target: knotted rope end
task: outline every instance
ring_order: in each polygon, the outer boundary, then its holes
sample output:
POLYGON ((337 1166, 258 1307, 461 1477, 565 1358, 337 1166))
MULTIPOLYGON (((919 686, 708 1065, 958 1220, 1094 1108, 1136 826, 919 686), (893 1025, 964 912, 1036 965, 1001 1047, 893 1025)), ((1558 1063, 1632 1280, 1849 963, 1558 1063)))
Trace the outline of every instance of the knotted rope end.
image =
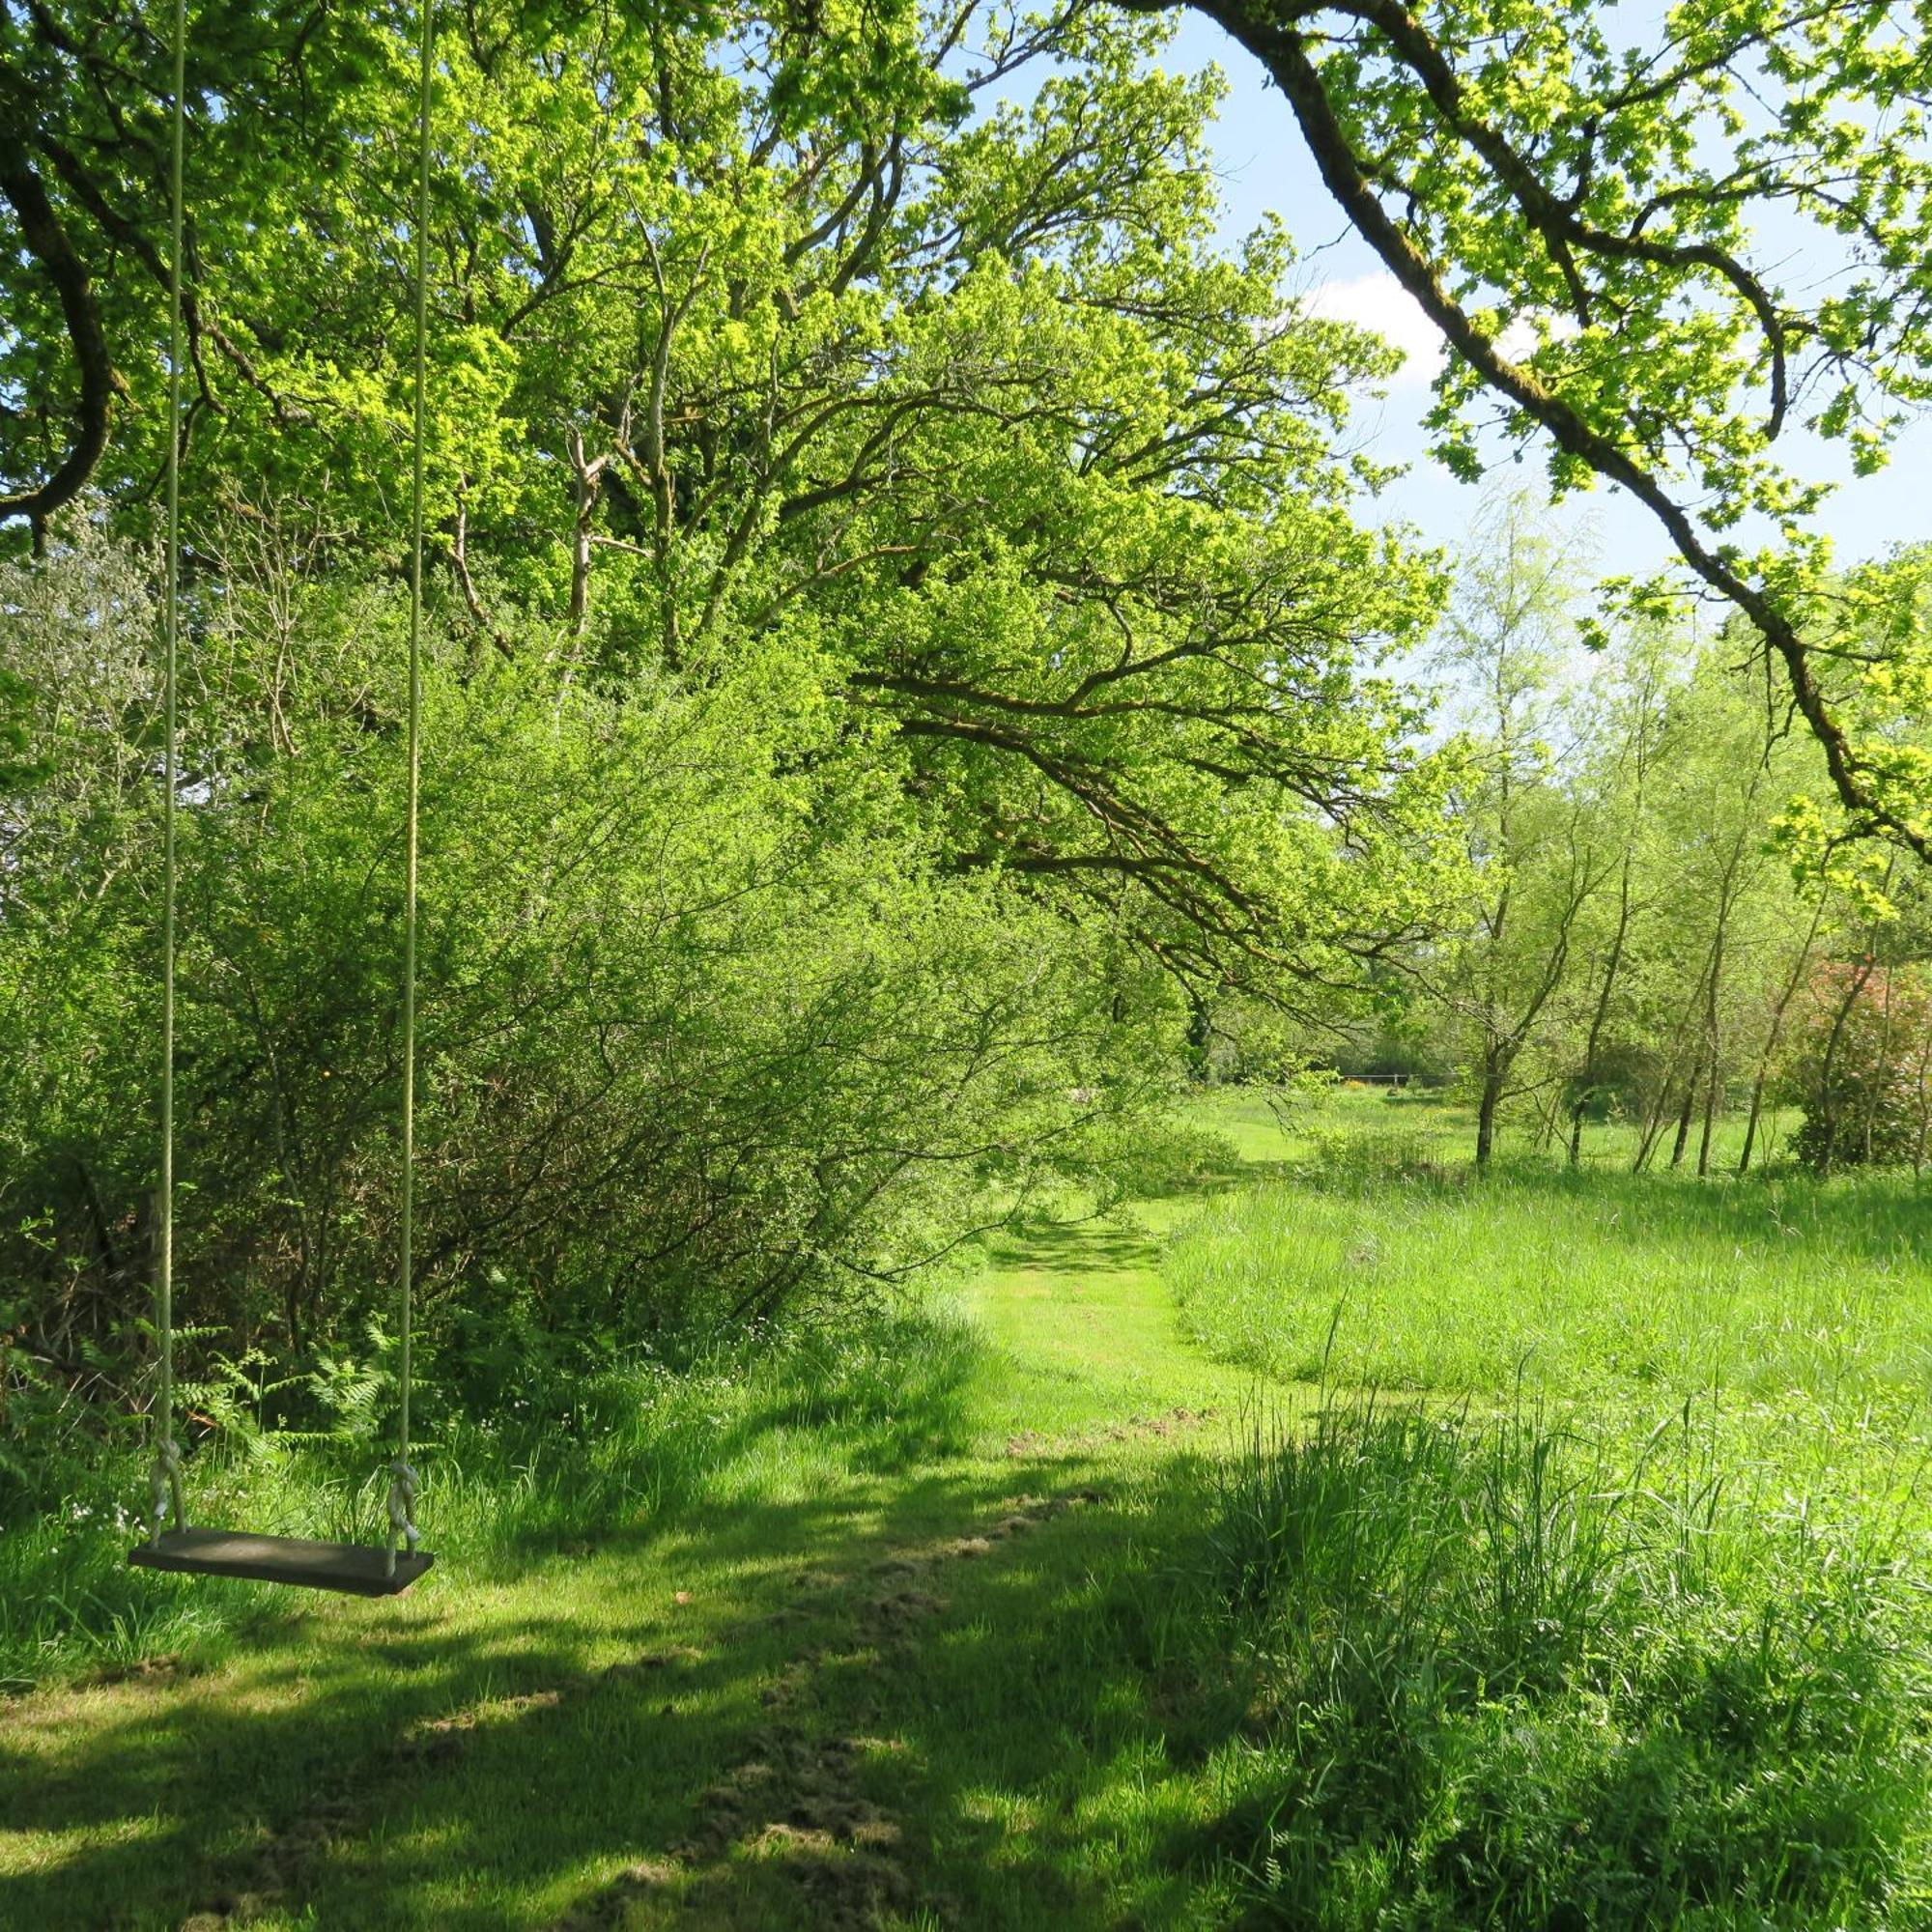
POLYGON ((393 1577, 399 1548, 406 1548, 412 1554, 419 1541, 419 1533, 413 1519, 419 1485, 417 1473, 406 1459, 399 1458, 390 1464, 386 1509, 390 1531, 385 1563, 385 1575, 393 1577))

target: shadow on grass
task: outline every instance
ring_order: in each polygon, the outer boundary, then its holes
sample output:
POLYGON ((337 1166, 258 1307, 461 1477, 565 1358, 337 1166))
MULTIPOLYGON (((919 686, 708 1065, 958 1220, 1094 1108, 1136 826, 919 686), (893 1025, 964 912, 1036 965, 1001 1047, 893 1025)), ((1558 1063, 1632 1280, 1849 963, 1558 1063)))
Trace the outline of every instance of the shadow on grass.
POLYGON ((1312 1192, 1386 1201, 1393 1199, 1459 1201, 1481 1198, 1560 1222, 1580 1210, 1590 1215, 1593 1232, 1637 1249, 1695 1238, 1742 1246, 1804 1244, 1861 1259, 1932 1262, 1932 1175, 1918 1181, 1902 1172, 1846 1174, 1828 1180, 1791 1167, 1763 1170, 1742 1177, 1720 1171, 1701 1180, 1690 1170, 1632 1174, 1626 1166, 1586 1165, 1577 1170, 1525 1156, 1503 1156, 1484 1175, 1459 1149, 1449 1157, 1435 1145, 1397 1139, 1385 1147, 1367 1140, 1343 1144, 1328 1162, 1249 1167, 1248 1179, 1260 1183, 1279 1179, 1312 1192))
POLYGON ((1287 1159, 1244 1158, 1231 1149, 1182 1170, 1137 1177, 1131 1192, 1136 1200, 1162 1201, 1183 1197, 1208 1197, 1289 1172, 1292 1165, 1287 1159))
POLYGON ((1826 1180, 1790 1168, 1741 1178, 1719 1175, 1701 1182, 1691 1174, 1633 1176, 1626 1172, 1577 1171, 1512 1163, 1499 1169, 1492 1180, 1536 1211, 1560 1217, 1595 1206, 1594 1232, 1637 1248, 1700 1239, 1744 1248, 1771 1245, 1814 1247, 1821 1253, 1877 1262, 1908 1258, 1920 1265, 1932 1262, 1932 1183, 1916 1183, 1905 1174, 1869 1174, 1826 1180))
POLYGON ((728 1467, 754 1450, 761 1438, 779 1432, 824 1433, 837 1438, 840 1462, 863 1474, 894 1475, 923 1462, 955 1458, 972 1447, 971 1392, 976 1378, 986 1373, 990 1350, 982 1336, 965 1325, 916 1314, 900 1318, 885 1328, 879 1345, 857 1353, 848 1346, 802 1352, 758 1392, 716 1446, 720 1464, 728 1467))
POLYGON ((1002 1266, 1021 1266, 1037 1272, 1080 1275, 1129 1272, 1150 1267, 1157 1258, 1157 1243, 1143 1231, 1107 1218, 1029 1224, 1022 1239, 996 1248, 996 1259, 1002 1266))
MULTIPOLYGON (((659 1900, 705 1898, 725 1924, 829 1926, 930 1899, 972 1903, 967 1923, 1039 1923, 1009 1880, 1034 1862, 1029 1851, 988 1890, 987 1827, 968 1800, 985 1776, 1056 1790, 1078 1817, 1085 1762, 1097 1795, 1111 1775, 1095 1738, 1095 1642, 1102 1648, 1109 1733, 1157 1735, 1132 1714, 1147 1663, 1117 1605, 1069 1621, 1069 1608, 1121 1533, 1112 1511, 1025 1504, 1029 1491, 1065 1492, 1069 1464, 1021 1463, 933 1475, 882 1497, 865 1485, 810 1501, 744 1504, 722 1513, 696 1544, 664 1550, 691 1575, 691 1602, 655 1615, 628 1614, 639 1561, 657 1556, 615 1537, 594 1570, 556 1579, 582 1615, 492 1605, 441 1605, 431 1595, 321 1631, 310 1614, 263 1636, 237 1666, 207 1677, 115 1687, 110 1710, 46 1712, 47 1734, 0 1745, 0 1810, 11 1832, 50 1834, 46 1862, 0 1887, 0 1924, 175 1926, 196 1914, 301 1916, 327 1925, 614 1923, 659 1900), (846 1811, 887 1821, 872 1849, 810 1823, 832 1759, 802 1742, 815 1736, 843 1754, 846 1811), (885 1738, 875 1762, 853 1759, 861 1732, 885 1738), (976 1533, 1004 1520, 1026 1528, 989 1545, 976 1533)), ((1039 1883, 1059 1870, 1064 1832, 1039 1841, 1039 1883)))

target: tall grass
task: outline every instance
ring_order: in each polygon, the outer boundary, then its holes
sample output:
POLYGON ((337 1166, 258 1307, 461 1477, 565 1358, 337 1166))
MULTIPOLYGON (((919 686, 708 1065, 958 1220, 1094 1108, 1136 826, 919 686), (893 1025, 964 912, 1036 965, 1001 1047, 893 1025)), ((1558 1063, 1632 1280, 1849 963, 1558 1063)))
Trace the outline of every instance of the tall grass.
POLYGON ((1222 1640, 1252 1673, 1249 1742, 1226 1762, 1225 1845, 1244 1870, 1259 1917, 1309 1928, 1916 1927, 1932 1922, 1932 1198, 1906 1179, 1869 1175, 1824 1184, 1791 1174, 1713 1182, 1519 1159, 1474 1176, 1452 1109, 1340 1101, 1304 1120, 1268 1183, 1212 1201, 1171 1240, 1163 1265, 1186 1333, 1223 1360, 1324 1385, 1315 1420, 1255 1436, 1226 1469, 1213 1516, 1222 1640))
POLYGON ((1254 1678, 1248 1744, 1225 1771, 1236 1796, 1221 1828, 1264 1915, 1284 1924, 1328 1927, 1919 1926, 1932 1907, 1932 1662, 1904 1524, 1882 1512, 1831 1531, 1734 1479, 1722 1434, 1704 1428, 1694 1403, 1646 1436, 1606 1435, 1550 1419, 1525 1398, 1492 1415, 1383 1402, 1358 1393, 1334 1399, 1289 1434, 1259 1431, 1223 1476, 1213 1532, 1224 1613, 1254 1678))
POLYGON ((1482 1177, 1438 1163, 1398 1135, 1348 1142, 1300 1177, 1213 1202, 1172 1241, 1165 1269, 1187 1333, 1216 1356, 1281 1378, 1316 1379, 1333 1336, 1333 1364, 1346 1379, 1404 1388, 1485 1392, 1522 1377, 1535 1387, 1576 1391, 1610 1380, 1676 1394, 1719 1385, 1736 1395, 1779 1403, 1797 1395, 1846 1407, 1918 1406, 1932 1379, 1932 1195, 1900 1178, 1867 1176, 1824 1185, 1800 1176, 1702 1186, 1660 1178, 1515 1167, 1482 1177))

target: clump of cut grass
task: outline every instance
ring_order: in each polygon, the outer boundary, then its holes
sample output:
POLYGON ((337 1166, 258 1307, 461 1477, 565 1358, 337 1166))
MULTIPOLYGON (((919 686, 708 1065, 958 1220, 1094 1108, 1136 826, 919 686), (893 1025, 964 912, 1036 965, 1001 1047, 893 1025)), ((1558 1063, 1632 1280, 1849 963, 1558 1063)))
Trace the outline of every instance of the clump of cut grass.
POLYGON ((1648 1439, 1625 1444, 1551 1420, 1527 1400, 1487 1417, 1350 1395, 1327 1401, 1310 1426, 1257 1434, 1224 1473, 1213 1521, 1218 1581, 1232 1646, 1247 1657, 1255 1687, 1247 1745, 1224 1767, 1236 1794, 1220 1833, 1267 1916, 1297 1926, 1358 1927, 1907 1926, 1932 1906, 1932 1662, 1904 1524, 1869 1514, 1842 1530, 1822 1530, 1805 1511, 1730 1486, 1722 1438, 1688 1406, 1648 1439))

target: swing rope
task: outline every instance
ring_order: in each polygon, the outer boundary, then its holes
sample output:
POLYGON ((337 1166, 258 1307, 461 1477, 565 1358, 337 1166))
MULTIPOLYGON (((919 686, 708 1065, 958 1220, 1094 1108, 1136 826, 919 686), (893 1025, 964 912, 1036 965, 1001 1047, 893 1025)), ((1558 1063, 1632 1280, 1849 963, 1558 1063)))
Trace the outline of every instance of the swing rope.
POLYGON ((433 0, 421 0, 419 33, 418 141, 415 219, 413 452, 409 663, 403 1014, 403 1075, 400 1161, 399 1295, 401 1309, 398 1453, 391 1466, 387 1509, 390 1530, 384 1568, 392 1577, 400 1548, 413 1551, 419 1536, 413 1520, 418 1479, 409 1461, 412 1357, 414 1108, 416 1057, 416 968, 418 911, 418 866, 426 413, 426 334, 433 59, 433 0))
POLYGON ((165 747, 164 760, 160 1127, 156 1294, 160 1351, 154 1465, 151 1476, 151 1541, 156 1548, 170 1515, 175 1530, 185 1528, 181 1455, 173 1434, 173 1257, 176 971, 178 893, 177 868, 179 565, 183 288, 185 0, 175 0, 171 111, 168 434, 165 497, 166 539, 162 672, 165 747))
MULTIPOLYGON (((168 427, 165 499, 166 539, 162 681, 164 734, 162 969, 156 1306, 159 1354, 151 1481, 151 1548, 159 1548, 165 1526, 185 1530, 181 1451, 174 1437, 173 1263, 175 1168, 175 1055, 178 899, 177 818, 179 782, 180 498, 184 292, 186 0, 174 0, 171 109, 168 427)), ((398 1286, 401 1310, 397 1455, 390 1464, 384 1575, 393 1579, 400 1548, 414 1552, 419 1539, 414 1515, 419 1480, 409 1460, 412 1374, 414 1100, 416 1057, 416 986, 426 415, 426 343, 434 0, 421 0, 416 185, 411 605, 408 679, 406 850, 398 1286)))

